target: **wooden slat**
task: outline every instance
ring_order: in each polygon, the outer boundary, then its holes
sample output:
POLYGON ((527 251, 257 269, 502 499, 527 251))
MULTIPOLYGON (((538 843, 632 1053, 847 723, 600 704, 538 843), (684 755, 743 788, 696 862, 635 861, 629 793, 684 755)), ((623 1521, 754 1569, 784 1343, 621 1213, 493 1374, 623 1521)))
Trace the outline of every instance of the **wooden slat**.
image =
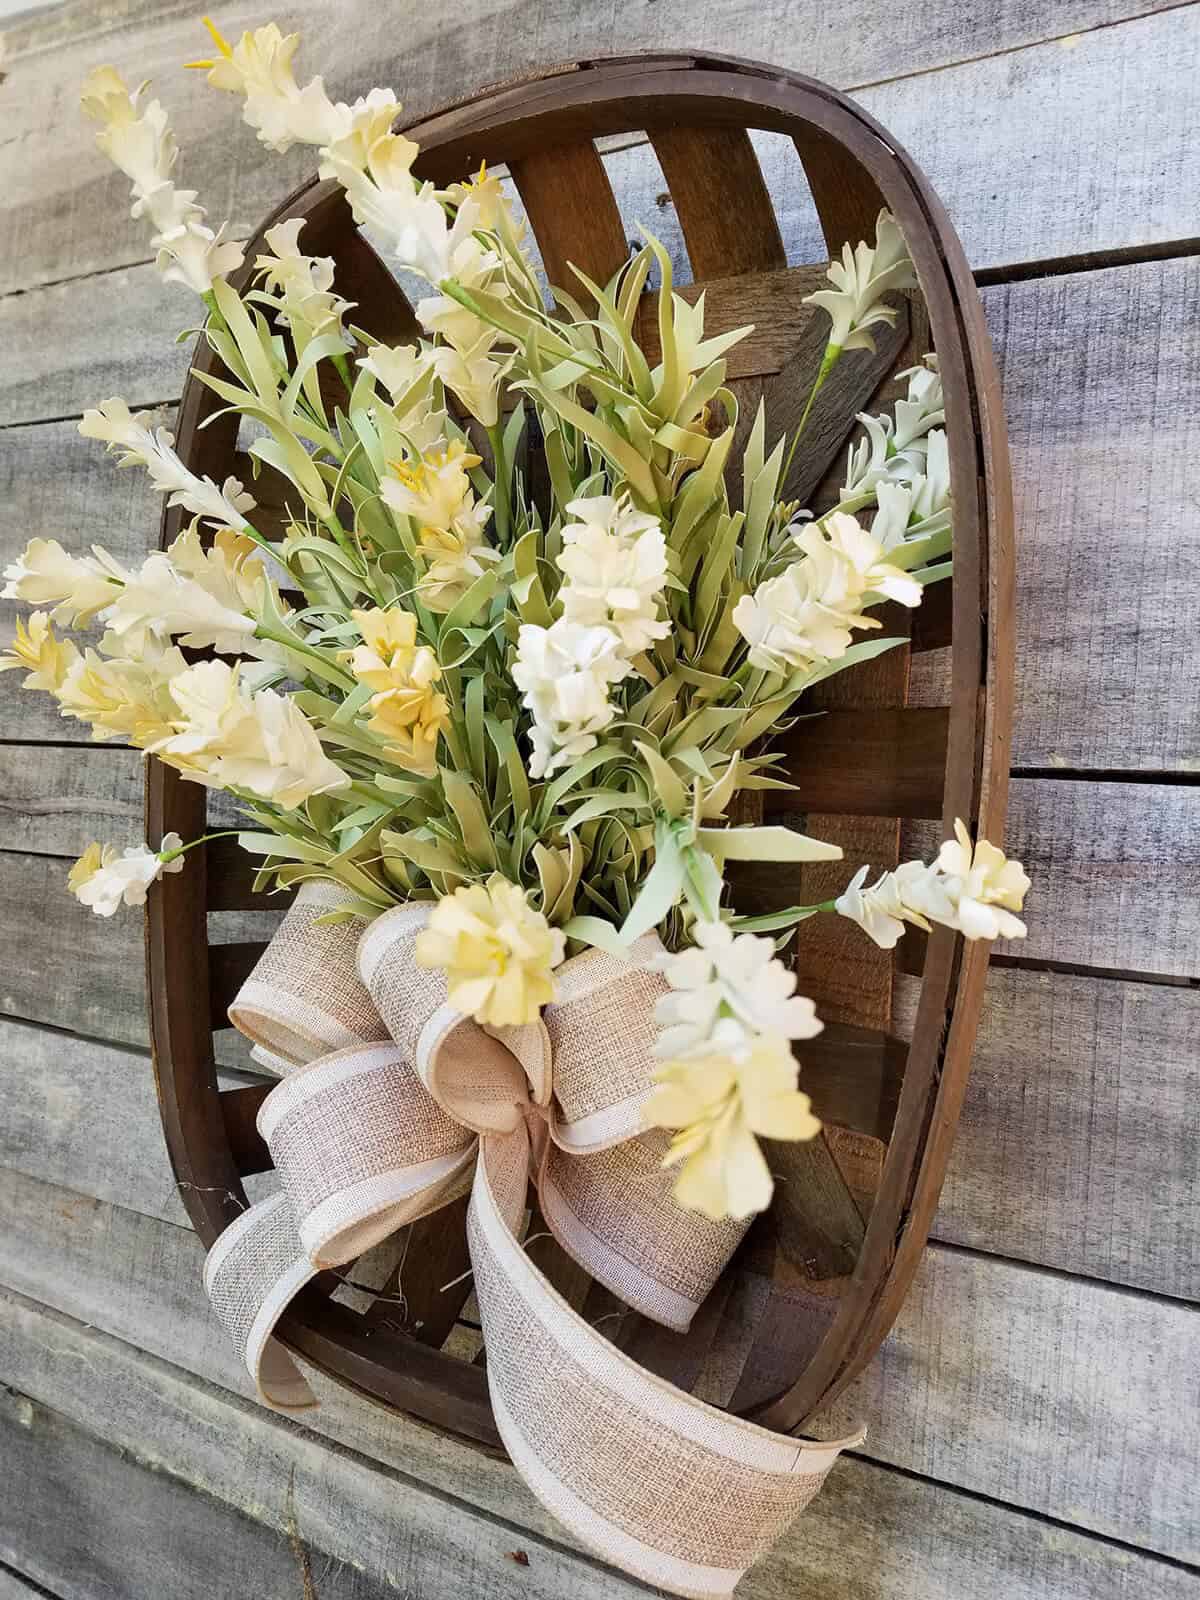
POLYGON ((236 1169, 241 1176, 267 1172, 274 1167, 268 1147, 258 1132, 256 1122, 258 1112, 272 1085, 256 1084, 224 1089, 220 1097, 220 1107, 223 1124, 236 1169))
POLYGON ((748 132, 726 127, 683 127, 654 130, 650 138, 681 223, 695 279, 769 271, 784 266, 787 258, 773 206, 748 132))
POLYGON ((209 953, 211 1025, 214 1031, 231 1027, 227 1012, 239 990, 250 974, 266 947, 262 941, 241 941, 209 945, 209 953))
POLYGON ((585 291, 568 264, 572 263, 603 287, 629 254, 625 231, 602 160, 590 140, 572 146, 558 145, 513 164, 511 172, 542 255, 543 264, 551 284, 578 298, 585 291))
MULTIPOLYGON (((371 1465, 360 1447, 363 1434, 378 1438, 386 1421, 377 1410, 347 1395, 346 1420, 360 1429, 352 1452, 332 1451, 312 1429, 329 1426, 329 1406, 310 1414, 306 1429, 296 1429, 116 1340, 19 1296, 0 1296, 0 1380, 139 1458, 152 1440, 177 1476, 202 1486, 219 1506, 242 1508, 256 1525, 266 1520, 284 1541, 290 1508, 304 1540, 315 1546, 309 1562, 317 1579, 343 1546, 320 1551, 328 1535, 355 1543, 351 1563, 367 1584, 381 1571, 398 1571, 394 1512, 376 1514, 375 1493, 394 1494, 389 1465, 371 1465)), ((862 1571, 872 1571, 872 1600, 1054 1600, 1067 1595, 1116 1600, 1151 1591, 1165 1600, 1192 1600, 1195 1578, 1185 1570, 1061 1527, 1049 1528, 1015 1510, 843 1457, 814 1504, 778 1550, 743 1579, 738 1592, 748 1600, 786 1600, 811 1588, 830 1600, 861 1600, 862 1571)), ((508 1466, 476 1458, 456 1446, 412 1425, 383 1434, 381 1460, 400 1467, 407 1487, 415 1473, 423 1477, 430 1447, 442 1450, 451 1509, 465 1499, 488 1508, 489 1470, 512 1491, 498 1503, 497 1549, 528 1551, 531 1566, 540 1559, 542 1530, 561 1548, 570 1542, 523 1493, 538 1531, 531 1543, 511 1523, 524 1520, 521 1482, 508 1466)), ((421 1591, 430 1600, 460 1600, 453 1567, 444 1583, 429 1574, 421 1591)), ((439 1511, 408 1499, 415 1491, 405 1487, 406 1528, 418 1529, 439 1511)), ((35 1537, 21 1551, 26 1559, 41 1554, 43 1541, 35 1537)), ((193 1361, 207 1341, 191 1336, 187 1348, 193 1361)), ((401 1571, 413 1582, 413 1558, 405 1551, 401 1571)), ((215 1551, 201 1567, 210 1580, 215 1570, 215 1551)), ((605 1587, 606 1600, 625 1588, 605 1587)), ((474 1540, 475 1517, 466 1524, 474 1540)))
POLYGON ((767 813, 794 811, 832 812, 873 817, 941 818, 949 708, 905 708, 873 710, 837 709, 800 721, 786 739, 786 758, 775 771, 795 787, 793 791, 768 791, 764 798, 767 813))
POLYGON ((235 837, 226 837, 213 840, 205 846, 206 864, 207 904, 209 911, 264 910, 285 911, 294 893, 269 889, 256 891, 253 887, 260 861, 241 849, 235 837))
MULTIPOLYGON (((1190 1513, 1192 1448, 1190 1362, 1195 1314, 1191 1308, 934 1246, 879 1368, 879 1383, 850 1397, 830 1423, 838 1427, 852 1404, 873 1423, 866 1451, 888 1462, 1184 1560, 1195 1558, 1196 1529, 1190 1513), (1150 1476, 1138 1464, 1152 1450, 1160 1465, 1150 1476)), ((209 1319, 198 1283, 199 1253, 184 1231, 2 1173, 0 1195, 7 1226, 0 1233, 0 1282, 103 1329, 242 1389, 245 1377, 209 1319), (66 1203, 88 1218, 88 1230, 65 1228, 53 1209, 66 1203), (209 1332, 197 1338, 196 1319, 209 1332)), ((378 1419, 357 1437, 357 1448, 378 1453, 387 1430, 378 1419)), ((423 1454, 417 1457, 425 1481, 443 1483, 446 1474, 423 1454)), ((455 1495, 478 1492, 484 1467, 476 1473, 449 1488, 455 1495)), ((791 1549, 804 1548, 804 1524, 798 1524, 791 1549)), ((324 1409, 313 1420, 323 1430, 330 1422, 324 1409)), ((344 1419, 348 1398, 337 1401, 344 1419)))

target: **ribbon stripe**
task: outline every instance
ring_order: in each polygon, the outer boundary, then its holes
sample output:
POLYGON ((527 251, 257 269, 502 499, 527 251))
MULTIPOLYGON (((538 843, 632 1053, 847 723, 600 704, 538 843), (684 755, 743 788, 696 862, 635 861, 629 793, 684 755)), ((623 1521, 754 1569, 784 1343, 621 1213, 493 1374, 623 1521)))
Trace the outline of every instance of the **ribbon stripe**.
POLYGON ((340 897, 336 885, 307 883, 229 1013, 258 1055, 284 1074, 261 1107, 258 1126, 280 1174, 283 1191, 243 1213, 217 1240, 205 1266, 205 1287, 268 1404, 289 1408, 314 1403, 309 1385, 271 1333, 291 1300, 319 1268, 346 1263, 402 1226, 471 1190, 468 1239, 488 1358, 488 1380, 498 1427, 515 1465, 544 1505, 602 1558, 652 1584, 688 1597, 725 1596, 815 1493, 839 1451, 862 1437, 820 1444, 777 1435, 708 1405, 639 1367, 570 1309, 519 1243, 531 1180, 548 1227, 568 1253, 623 1302, 668 1327, 685 1332, 745 1233, 746 1223, 712 1221, 677 1206, 661 1163, 668 1136, 642 1128, 641 1111, 652 1086, 653 1007, 667 986, 652 964, 662 948, 654 933, 637 940, 627 961, 592 950, 557 969, 557 1001, 522 1028, 485 1029, 449 1006, 444 975, 416 967, 412 949, 430 907, 401 906, 373 921, 317 925, 340 897))

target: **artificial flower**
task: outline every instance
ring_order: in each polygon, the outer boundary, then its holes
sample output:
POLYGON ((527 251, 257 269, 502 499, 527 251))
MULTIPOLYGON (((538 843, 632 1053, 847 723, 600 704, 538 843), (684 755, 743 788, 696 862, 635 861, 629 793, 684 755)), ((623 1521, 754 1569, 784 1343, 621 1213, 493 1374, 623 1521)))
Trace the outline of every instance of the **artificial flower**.
POLYGON ((350 779, 326 756, 316 732, 293 699, 269 689, 246 693, 239 668, 222 661, 205 661, 192 666, 171 681, 170 690, 177 709, 170 736, 152 746, 155 754, 189 763, 184 772, 209 786, 249 792, 286 810, 295 809, 312 796, 348 788, 350 779))
POLYGON ((564 617, 587 626, 607 625, 619 636, 622 654, 632 658, 671 633, 670 623, 659 614, 668 575, 666 540, 658 518, 635 510, 627 497, 599 496, 569 502, 567 512, 578 519, 562 527, 563 551, 556 562, 568 581, 560 592, 564 617))
POLYGON ((182 839, 176 832, 164 835, 160 850, 154 851, 145 845, 133 846, 119 853, 115 846, 91 843, 68 872, 68 887, 81 903, 91 908, 95 915, 112 916, 121 905, 136 906, 145 904, 148 887, 166 873, 178 873, 185 864, 181 854, 170 860, 164 859, 182 848, 182 839))
MULTIPOLYGON (((418 319, 430 333, 441 337, 454 349, 464 351, 484 345, 484 354, 499 338, 499 331, 454 297, 445 293, 420 299, 415 308, 418 319)), ((499 256, 472 234, 461 240, 451 252, 448 275, 459 288, 471 291, 483 289, 496 298, 506 298, 509 291, 502 274, 499 256)))
POLYGON ((518 236, 522 226, 518 224, 511 205, 504 193, 502 182, 494 172, 488 173, 486 162, 481 162, 479 171, 466 181, 451 184, 439 194, 442 200, 456 207, 469 200, 475 201, 478 211, 478 227, 484 231, 496 232, 504 225, 512 238, 518 236))
POLYGON ((70 641, 56 638, 47 612, 37 611, 30 614, 27 623, 17 619, 15 636, 8 649, 0 652, 0 672, 23 668, 28 674, 21 686, 25 689, 42 690, 57 693, 69 670, 79 658, 78 648, 70 641))
POLYGON ((648 1125, 676 1130, 663 1165, 683 1164, 673 1192, 680 1204, 716 1220, 729 1216, 742 1219, 768 1207, 774 1184, 755 1135, 786 1140, 809 1140, 821 1130, 808 1096, 796 1088, 797 1067, 786 1039, 777 1034, 755 1035, 743 1048, 664 1062, 654 1073, 656 1087, 646 1103, 644 1118, 648 1125))
POLYGON ((510 674, 533 718, 531 776, 540 779, 596 746, 596 736, 616 715, 607 695, 610 686, 627 676, 631 668, 619 652, 620 638, 608 627, 587 627, 564 617, 547 627, 524 623, 519 628, 517 657, 510 674))
POLYGON ((878 946, 884 949, 893 949, 909 923, 928 932, 931 917, 941 922, 953 917, 953 907, 937 877, 936 870, 919 861, 909 861, 892 871, 882 873, 874 885, 866 886, 870 866, 861 867, 835 902, 835 909, 841 915, 857 923, 878 946))
POLYGON ((720 1052, 734 1045, 744 1045, 757 1034, 772 1034, 788 1039, 811 1039, 823 1029, 810 999, 795 994, 797 978, 776 956, 773 940, 748 934, 735 935, 726 923, 697 921, 689 932, 694 945, 660 960, 659 966, 672 990, 657 1003, 655 1016, 662 1030, 655 1045, 654 1055, 672 1059, 720 1052))
POLYGON ((565 936, 529 905, 525 890, 494 873, 485 885, 464 886, 439 900, 415 943, 414 958, 420 967, 445 970, 450 1004, 485 1025, 514 1026, 535 1020, 542 1006, 555 999, 553 971, 565 954, 565 936))
POLYGON ((244 570, 254 545, 226 528, 211 553, 202 552, 194 530, 175 542, 169 552, 153 552, 119 591, 103 617, 119 650, 137 657, 148 638, 178 637, 187 647, 210 647, 230 655, 246 649, 254 638, 257 619, 246 608, 257 600, 265 581, 261 560, 255 555, 251 568, 256 577, 239 583, 239 567, 244 570))
POLYGON ((1025 924, 1012 913, 1021 911, 1030 880, 1019 861, 1009 860, 1001 849, 982 839, 973 844, 969 831, 961 818, 955 821, 955 839, 942 844, 936 863, 946 893, 954 908, 954 926, 969 939, 1024 938, 1027 932, 1025 924))
POLYGON ((780 673, 789 667, 805 671, 843 656, 851 643, 851 630, 880 628, 879 620, 865 615, 862 607, 881 595, 913 608, 921 602, 922 586, 901 569, 882 560, 883 546, 851 516, 837 512, 821 523, 810 523, 792 536, 804 558, 795 560, 781 573, 738 601, 732 621, 750 645, 750 664, 780 673))
POLYGON ((438 377, 454 394, 469 413, 488 429, 495 428, 500 416, 500 386, 509 368, 510 360, 496 361, 489 354, 494 341, 485 335, 476 346, 463 350, 447 346, 440 347, 435 353, 435 369, 438 377))
MULTIPOLYGON (((326 141, 322 154, 327 166, 349 172, 365 174, 379 187, 411 186, 411 168, 418 152, 417 144, 392 130, 402 107, 391 90, 375 88, 349 106, 339 106, 335 138, 326 141)), ((322 176, 335 175, 330 170, 322 176)))
POLYGON ((236 46, 231 46, 207 17, 204 21, 218 49, 217 57, 188 63, 189 67, 205 71, 210 85, 245 97, 244 121, 256 130, 261 143, 281 154, 298 142, 322 146, 336 138, 345 125, 345 109, 331 103, 318 76, 302 89, 296 84, 291 63, 300 39, 298 34, 284 36, 274 22, 243 34, 236 46))
POLYGON ((0 596, 34 605, 55 605, 50 615, 55 622, 83 627, 115 599, 129 575, 101 546, 93 546, 92 557, 75 557, 68 554, 55 539, 34 538, 21 555, 4 569, 4 577, 8 580, 0 596))
POLYGON ((436 771, 436 749, 439 736, 450 722, 447 698, 434 688, 442 673, 434 650, 417 643, 417 618, 412 614, 396 608, 390 610, 352 611, 351 616, 358 625, 365 642, 349 654, 349 665, 357 680, 376 690, 367 707, 371 713, 367 726, 386 741, 386 752, 400 765, 426 775, 436 771))
POLYGON ((171 694, 171 683, 186 670, 187 663, 178 648, 147 640, 138 660, 106 658, 90 648, 71 664, 56 694, 62 715, 90 724, 95 742, 123 735, 137 748, 147 748, 173 734, 172 719, 178 711, 171 694))
POLYGON ((351 304, 333 293, 334 275, 334 258, 308 256, 299 249, 299 235, 307 219, 294 217, 267 230, 264 237, 270 252, 256 257, 255 268, 265 287, 280 303, 280 319, 297 335, 302 335, 305 341, 328 335, 337 335, 349 349, 353 343, 342 329, 342 317, 351 304))
POLYGON ((255 501, 232 475, 219 487, 208 476, 200 476, 187 469, 173 448, 174 436, 164 427, 152 429, 150 412, 132 414, 124 400, 114 397, 85 412, 77 428, 82 437, 102 439, 110 453, 119 454, 119 465, 139 464, 145 467, 156 490, 169 496, 168 505, 180 506, 207 521, 237 529, 250 527, 244 512, 254 508, 255 501))
POLYGON ((950 526, 950 482, 948 446, 944 429, 933 429, 928 433, 919 471, 882 479, 875 486, 878 509, 870 533, 887 552, 908 538, 948 530, 950 526))
POLYGON ((501 559, 500 553, 486 543, 482 533, 492 513, 489 504, 475 501, 467 471, 481 461, 458 440, 443 448, 428 451, 412 465, 396 462, 381 484, 381 496, 394 513, 411 518, 418 526, 418 554, 425 565, 417 587, 423 601, 432 611, 447 613, 479 576, 501 559))
POLYGON ((832 320, 827 345, 838 352, 859 348, 876 349, 870 327, 880 324, 894 325, 898 311, 881 300, 887 292, 917 287, 917 281, 904 239, 892 214, 882 209, 877 220, 874 246, 860 241, 853 250, 848 242, 843 245, 842 259, 831 263, 827 275, 834 288, 815 291, 805 301, 825 308, 832 320))
MULTIPOLYGON (((898 376, 909 378, 907 396, 896 401, 892 416, 859 414, 857 419, 867 435, 849 448, 845 480, 839 493, 842 500, 868 495, 881 481, 904 482, 924 474, 932 433, 945 422, 943 391, 934 355, 926 355, 924 364, 898 376)), ((889 548, 877 524, 873 532, 889 548)), ((948 498, 948 457, 945 490, 948 498)))

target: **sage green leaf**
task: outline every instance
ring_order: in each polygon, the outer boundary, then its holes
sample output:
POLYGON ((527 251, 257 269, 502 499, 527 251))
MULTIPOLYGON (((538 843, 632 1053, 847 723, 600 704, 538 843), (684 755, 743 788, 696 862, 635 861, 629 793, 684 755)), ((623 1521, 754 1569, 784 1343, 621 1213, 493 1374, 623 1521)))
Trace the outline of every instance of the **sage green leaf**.
POLYGON ((697 842, 719 860, 801 862, 841 860, 843 853, 841 847, 818 840, 784 827, 767 825, 757 827, 701 828, 697 831, 697 842))

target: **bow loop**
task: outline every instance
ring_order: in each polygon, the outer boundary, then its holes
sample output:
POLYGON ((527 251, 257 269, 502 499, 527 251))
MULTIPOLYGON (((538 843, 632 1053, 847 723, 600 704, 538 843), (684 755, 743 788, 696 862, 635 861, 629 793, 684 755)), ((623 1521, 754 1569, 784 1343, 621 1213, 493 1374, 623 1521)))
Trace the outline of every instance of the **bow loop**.
POLYGON ((489 1359, 488 1380, 498 1427, 514 1461, 540 1499, 588 1545, 645 1581, 689 1595, 728 1595, 744 1566, 772 1541, 819 1484, 842 1445, 786 1441, 670 1388, 626 1359, 561 1299, 518 1244, 532 1176, 546 1223, 564 1249, 625 1303, 670 1328, 684 1332, 745 1232, 745 1223, 710 1220, 675 1204, 663 1163, 668 1137, 642 1128, 642 1109, 652 1086, 653 1009, 667 985, 656 967, 661 945, 653 933, 636 942, 625 961, 595 950, 568 961, 555 973, 556 998, 541 1018, 520 1028, 485 1028, 450 1006, 445 977, 417 966, 413 948, 430 908, 400 906, 373 921, 321 922, 341 898, 335 885, 307 883, 229 1013, 283 1076, 260 1108, 259 1122, 283 1189, 244 1213, 217 1240, 206 1263, 205 1285, 268 1404, 312 1404, 311 1390, 271 1332, 296 1292, 321 1268, 345 1263, 395 1231, 471 1189, 469 1241, 489 1359), (715 1502, 737 1508, 733 1536, 710 1516, 715 1502), (648 1498, 638 1480, 661 1471, 672 1475, 648 1498))

